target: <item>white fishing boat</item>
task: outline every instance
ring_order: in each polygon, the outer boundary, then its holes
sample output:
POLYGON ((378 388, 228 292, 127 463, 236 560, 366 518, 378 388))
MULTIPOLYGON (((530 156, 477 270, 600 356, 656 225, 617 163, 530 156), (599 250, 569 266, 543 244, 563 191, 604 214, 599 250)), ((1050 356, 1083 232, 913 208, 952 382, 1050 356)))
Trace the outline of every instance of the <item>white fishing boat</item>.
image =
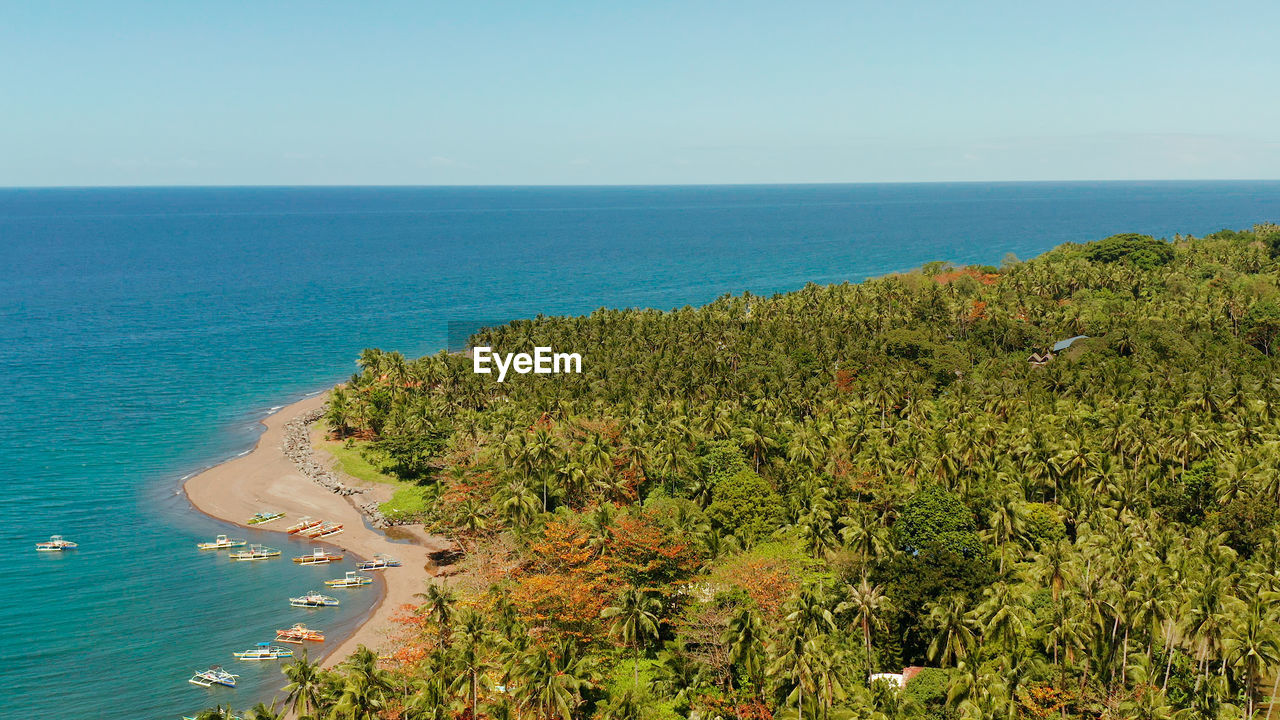
POLYGON ((339 562, 345 557, 341 554, 330 552, 322 548, 315 548, 312 554, 294 557, 293 562, 301 565, 324 564, 335 562, 339 562))
POLYGON ((219 666, 213 666, 207 670, 196 672, 188 682, 203 687, 210 687, 216 684, 228 687, 235 687, 238 675, 227 672, 219 666))
POLYGON ((362 561, 356 564, 357 569, 363 571, 377 571, 395 567, 399 567, 403 564, 397 559, 386 555, 378 554, 372 560, 362 561))
POLYGON ((247 550, 231 553, 227 556, 234 561, 247 561, 264 560, 282 555, 280 550, 260 545, 255 544, 250 546, 247 550))
POLYGON ((65 540, 62 535, 52 535, 49 541, 37 543, 36 546, 37 551, 46 552, 59 552, 67 550, 73 550, 79 547, 77 543, 65 540))
POLYGON ((305 595, 298 597, 290 598, 290 604, 295 607, 301 607, 314 608, 330 606, 338 606, 340 603, 338 599, 320 594, 314 591, 310 591, 305 595))
POLYGON ((260 642, 252 649, 240 652, 232 653, 237 659, 246 661, 267 660, 274 660, 284 658, 288 658, 293 656, 293 650, 286 648, 272 645, 268 642, 260 642))
POLYGON ((198 543, 197 547, 201 550, 217 550, 244 547, 248 542, 244 539, 232 539, 225 535, 218 535, 212 542, 198 543))
POLYGON ((372 577, 361 575, 354 571, 347 571, 343 578, 328 580, 324 581, 326 586, 338 588, 352 588, 370 584, 374 581, 372 577))

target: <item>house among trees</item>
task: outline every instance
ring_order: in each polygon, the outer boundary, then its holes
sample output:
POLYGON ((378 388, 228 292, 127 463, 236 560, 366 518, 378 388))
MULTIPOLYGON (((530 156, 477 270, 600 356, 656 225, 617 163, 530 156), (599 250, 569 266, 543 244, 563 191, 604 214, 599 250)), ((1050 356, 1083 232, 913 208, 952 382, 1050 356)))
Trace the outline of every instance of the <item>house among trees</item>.
POLYGON ((878 681, 885 681, 897 688, 904 688, 920 671, 924 669, 922 666, 911 666, 903 669, 901 673, 878 673, 870 675, 870 679, 873 684, 878 681))
POLYGON ((1088 339, 1089 336, 1083 335, 1079 335, 1067 339, 1061 340, 1053 344, 1054 345, 1043 353, 1033 351, 1028 358, 1028 362, 1033 366, 1039 367, 1045 365, 1050 361, 1059 353, 1068 349, 1076 342, 1083 339, 1088 339))

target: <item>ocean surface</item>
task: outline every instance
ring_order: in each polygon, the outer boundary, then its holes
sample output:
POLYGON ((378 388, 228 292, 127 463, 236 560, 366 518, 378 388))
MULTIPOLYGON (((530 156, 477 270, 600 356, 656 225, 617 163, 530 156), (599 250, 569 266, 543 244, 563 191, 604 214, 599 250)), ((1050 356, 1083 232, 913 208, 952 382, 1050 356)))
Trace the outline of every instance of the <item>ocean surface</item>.
POLYGON ((302 620, 337 637, 358 623, 376 600, 378 589, 347 591, 339 610, 289 609, 286 598, 341 573, 342 567, 299 568, 286 561, 231 563, 224 554, 196 552, 193 544, 223 531, 282 548, 287 556, 306 548, 271 535, 236 530, 195 512, 180 491, 181 477, 251 448, 268 411, 346 378, 366 345, 421 355, 444 347, 449 323, 588 311, 602 306, 667 308, 707 302, 724 293, 774 293, 814 283, 853 281, 935 260, 997 264, 1010 252, 1026 259, 1065 241, 1087 241, 1121 231, 1198 234, 1280 219, 1280 182, 1172 182, 579 188, 392 188, 0 189, 0 487, 0 556, 8 562, 0 598, 0 717, 171 719, 220 702, 243 708, 272 696, 284 682, 276 664, 236 662, 231 654, 302 620), (242 675, 239 688, 205 690, 186 683, 194 670, 221 663, 242 675), (56 532, 81 543, 80 551, 60 555, 34 552, 33 544, 56 532))

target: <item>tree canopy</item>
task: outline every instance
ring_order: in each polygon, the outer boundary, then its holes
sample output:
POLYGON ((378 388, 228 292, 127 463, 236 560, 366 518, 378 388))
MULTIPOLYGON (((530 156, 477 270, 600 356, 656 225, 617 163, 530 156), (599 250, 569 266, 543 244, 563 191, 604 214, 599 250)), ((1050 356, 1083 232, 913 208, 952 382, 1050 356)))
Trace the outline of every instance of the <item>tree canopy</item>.
POLYGON ((397 353, 366 350, 359 373, 333 393, 327 420, 332 431, 357 443, 405 450, 405 475, 435 489, 419 521, 464 540, 468 551, 452 597, 429 601, 408 619, 401 649, 378 670, 357 664, 318 679, 297 672, 291 697, 315 717, 803 718, 1231 718, 1263 715, 1280 665, 1279 576, 1280 374, 1274 353, 1280 282, 1270 225, 1201 238, 1119 235, 992 269, 941 265, 853 284, 813 286, 769 297, 727 295, 699 309, 598 311, 582 317, 539 317, 481 330, 472 341, 508 352, 541 345, 584 354, 582 375, 512 376, 504 384, 471 372, 467 358, 443 353, 410 361, 397 353), (1080 334, 1093 338, 1041 367, 1027 363, 1028 352, 1080 334), (899 693, 868 678, 907 666, 928 666, 899 693), (451 604, 478 618, 468 632, 451 604), (371 696, 365 716, 350 710, 371 696))

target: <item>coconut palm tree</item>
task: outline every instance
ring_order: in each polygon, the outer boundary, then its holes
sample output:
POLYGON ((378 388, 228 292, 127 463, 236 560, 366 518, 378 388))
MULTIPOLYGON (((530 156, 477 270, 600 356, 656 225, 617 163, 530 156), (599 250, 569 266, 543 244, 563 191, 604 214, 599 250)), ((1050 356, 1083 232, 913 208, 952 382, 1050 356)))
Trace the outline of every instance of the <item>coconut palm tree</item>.
POLYGON ((594 664, 580 655, 577 641, 566 639, 549 648, 534 645, 520 658, 514 678, 516 696, 521 706, 538 717, 554 717, 563 720, 573 720, 583 701, 583 693, 595 687, 594 664))
POLYGON ((950 664, 956 664, 969 655, 975 645, 975 637, 967 612, 968 601, 964 594, 953 593, 932 604, 929 610, 929 622, 935 634, 927 649, 928 658, 944 667, 950 664))
POLYGON ((1270 605, 1255 597, 1245 612, 1228 627, 1224 643, 1225 659, 1239 670, 1245 687, 1246 705, 1246 717, 1252 718, 1254 714, 1258 680, 1266 670, 1270 670, 1280 678, 1280 638, 1276 630, 1275 614, 1270 605))
POLYGON ((439 641, 442 646, 448 646, 452 630, 452 623, 456 598, 452 590, 445 585, 442 580, 437 582, 429 582, 425 593, 418 593, 414 596, 422 599, 426 602, 421 608, 436 624, 439 636, 439 641))
POLYGON ((872 628, 878 626, 881 616, 892 608, 892 603, 885 594, 882 586, 870 584, 864 577, 858 585, 850 588, 846 599, 836 609, 837 614, 847 612, 851 613, 855 622, 860 626, 863 636, 869 684, 871 675, 874 671, 875 663, 873 659, 871 638, 872 628))
POLYGON ((722 640, 729 648, 729 660, 742 668, 746 675, 754 680, 758 689, 764 667, 764 659, 765 629, 758 615, 749 607, 743 607, 731 618, 722 636, 722 640))
POLYGON ((635 588, 628 588, 619 595, 615 604, 604 609, 601 614, 602 618, 612 620, 610 631, 625 644, 633 648, 635 654, 633 668, 633 683, 638 686, 638 673, 641 654, 646 643, 658 638, 658 620, 657 613, 661 611, 661 601, 649 593, 635 588))
POLYGON ((326 675, 318 663, 311 662, 305 651, 292 662, 281 666, 281 670, 289 681, 284 690, 286 694, 285 703, 292 713, 299 716, 317 716, 323 706, 324 692, 327 682, 326 675))
POLYGON ((274 700, 270 705, 260 702, 255 705, 249 712, 246 720, 284 720, 285 713, 277 709, 274 700))

